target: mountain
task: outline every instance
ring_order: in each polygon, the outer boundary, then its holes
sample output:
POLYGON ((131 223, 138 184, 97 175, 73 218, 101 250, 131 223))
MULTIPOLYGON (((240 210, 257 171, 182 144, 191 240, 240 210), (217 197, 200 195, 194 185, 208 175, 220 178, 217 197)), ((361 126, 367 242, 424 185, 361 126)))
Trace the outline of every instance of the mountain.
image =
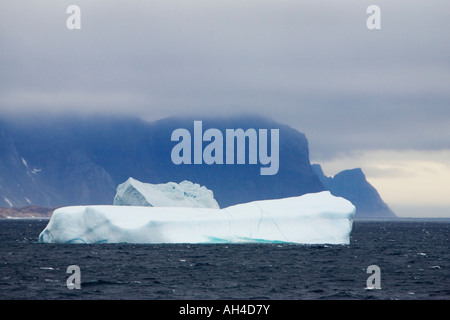
POLYGON ((155 184, 188 180, 206 187, 214 192, 214 196, 221 207, 256 200, 272 199, 300 195, 307 193, 323 191, 324 187, 311 168, 308 145, 305 135, 290 127, 265 118, 247 116, 223 118, 203 118, 203 131, 213 127, 223 132, 227 129, 269 129, 279 129, 279 169, 276 175, 260 175, 261 164, 230 165, 226 164, 173 164, 171 157, 172 148, 178 143, 170 140, 174 129, 184 128, 192 132, 195 118, 169 118, 149 123, 135 118, 93 117, 47 117, 19 120, 10 118, 0 120, 0 207, 14 207, 31 206, 55 207, 71 205, 112 204, 117 186, 132 177, 140 181, 155 184))
MULTIPOLYGON (((113 204, 117 186, 131 177, 143 182, 155 184, 188 180, 212 190, 221 208, 250 201, 281 198, 328 190, 333 194, 349 199, 357 207, 357 217, 396 217, 380 197, 377 191, 367 181, 361 169, 346 170, 331 178, 324 175, 320 166, 310 164, 308 142, 304 134, 292 128, 269 119, 253 116, 218 118, 202 118, 203 133, 209 129, 216 129, 225 134, 227 129, 266 129, 270 138, 270 129, 279 129, 279 168, 276 175, 261 175, 262 163, 248 164, 250 155, 246 155, 246 164, 174 164, 170 154, 178 142, 170 139, 175 129, 187 129, 194 137, 194 122, 197 118, 178 117, 168 118, 153 122, 147 122, 137 118, 45 116, 25 119, 9 118, 0 119, 0 207, 18 207, 37 206, 49 208, 72 205, 113 204)), ((210 143, 206 141, 202 143, 204 149, 210 143)), ((224 141, 224 154, 226 150, 224 141)))
POLYGON ((361 218, 394 218, 396 217, 394 213, 384 202, 375 188, 367 181, 363 171, 359 168, 341 171, 333 177, 329 177, 325 176, 321 167, 319 164, 312 164, 313 171, 314 171, 326 189, 330 191, 333 195, 345 198, 352 202, 356 208, 356 217, 361 218))

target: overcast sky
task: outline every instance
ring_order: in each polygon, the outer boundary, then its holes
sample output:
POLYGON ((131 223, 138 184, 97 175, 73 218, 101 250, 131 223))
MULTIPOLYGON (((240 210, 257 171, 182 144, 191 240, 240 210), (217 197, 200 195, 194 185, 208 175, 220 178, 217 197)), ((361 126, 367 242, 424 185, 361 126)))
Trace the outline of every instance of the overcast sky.
MULTIPOLYGON (((47 111, 65 113, 74 111, 83 113, 130 114, 150 120, 181 114, 227 115, 245 112, 261 114, 290 125, 306 134, 309 141, 312 161, 323 163, 325 173, 332 175, 350 166, 360 166, 388 203, 407 207, 408 200, 388 188, 399 183, 412 184, 402 174, 405 168, 431 161, 443 176, 450 176, 450 31, 450 2, 445 0, 407 1, 234 0, 88 1, 34 1, 0 0, 0 112, 14 112, 18 114, 47 111), (70 30, 66 28, 67 6, 77 4, 81 9, 81 30, 70 30), (381 30, 370 30, 366 27, 367 7, 376 3, 381 9, 381 30), (399 159, 409 160, 408 165, 399 165, 399 159)), ((439 201, 429 198, 419 205, 443 207, 450 214, 450 184, 439 180, 430 180, 429 185, 449 192, 441 194, 439 201)))

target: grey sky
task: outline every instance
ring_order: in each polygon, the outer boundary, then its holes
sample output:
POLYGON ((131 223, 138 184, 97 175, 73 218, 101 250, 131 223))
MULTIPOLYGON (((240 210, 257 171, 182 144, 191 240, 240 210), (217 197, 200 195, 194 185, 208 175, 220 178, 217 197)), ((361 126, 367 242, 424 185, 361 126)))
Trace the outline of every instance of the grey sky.
POLYGON ((28 112, 32 111, 126 113, 152 120, 176 114, 213 114, 258 113, 293 126, 307 135, 313 156, 324 159, 342 152, 377 149, 450 149, 450 34, 450 1, 316 1, 243 0, 123 1, 31 1, 1 0, 0 8, 0 111, 28 112), (381 30, 367 30, 366 25, 366 7, 375 3, 381 7, 381 30), (81 30, 70 31, 66 27, 66 9, 72 3, 81 7, 81 30))

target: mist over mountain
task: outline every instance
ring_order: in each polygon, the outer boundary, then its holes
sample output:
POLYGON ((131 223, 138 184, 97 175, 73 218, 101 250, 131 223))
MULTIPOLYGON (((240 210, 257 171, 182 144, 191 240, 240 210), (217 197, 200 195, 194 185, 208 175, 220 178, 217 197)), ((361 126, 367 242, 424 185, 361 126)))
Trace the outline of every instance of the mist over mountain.
MULTIPOLYGON (((310 163, 308 142, 304 134, 290 127, 265 118, 250 116, 219 118, 168 118, 153 122, 146 122, 138 118, 98 117, 58 117, 54 116, 23 120, 10 118, 0 119, 0 207, 21 207, 33 205, 51 208, 70 205, 112 204, 118 185, 131 177, 140 181, 155 184, 188 180, 206 187, 214 192, 214 196, 221 207, 257 200, 282 198, 327 190, 331 186, 320 176, 315 173, 310 163), (203 132, 209 128, 214 128, 223 132, 227 129, 269 129, 279 129, 279 171, 273 175, 260 175, 261 164, 211 164, 173 164, 171 157, 172 148, 178 143, 170 140, 174 129, 183 128, 193 133, 194 120, 203 120, 203 132)), ((354 199, 363 210, 367 199, 356 186, 352 189, 345 188, 348 200, 354 199)), ((210 142, 203 142, 204 148, 210 142)))

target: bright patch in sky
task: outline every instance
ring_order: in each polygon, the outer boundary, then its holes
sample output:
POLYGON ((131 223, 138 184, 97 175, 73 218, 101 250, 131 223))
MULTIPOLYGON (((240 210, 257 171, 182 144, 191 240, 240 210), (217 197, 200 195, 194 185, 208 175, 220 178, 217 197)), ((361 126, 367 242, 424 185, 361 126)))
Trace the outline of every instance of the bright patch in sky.
POLYGON ((367 180, 377 189, 383 199, 394 211, 399 217, 423 216, 450 217, 450 150, 434 151, 396 151, 377 150, 345 155, 329 161, 320 162, 326 175, 332 176, 342 170, 361 167, 366 175, 367 180), (411 207, 419 208, 412 212, 411 207))

